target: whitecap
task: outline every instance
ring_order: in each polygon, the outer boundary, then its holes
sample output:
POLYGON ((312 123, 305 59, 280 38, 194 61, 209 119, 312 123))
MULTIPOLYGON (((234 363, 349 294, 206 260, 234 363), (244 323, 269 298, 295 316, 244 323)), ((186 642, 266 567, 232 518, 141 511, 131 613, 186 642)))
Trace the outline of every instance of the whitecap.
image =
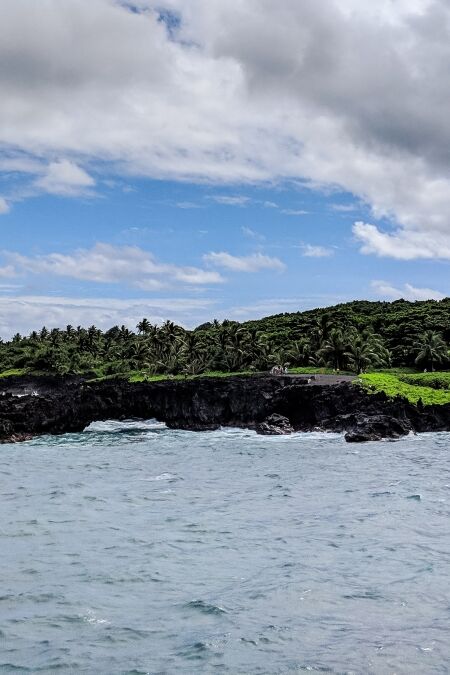
POLYGON ((110 625, 110 621, 106 619, 98 617, 93 610, 87 609, 85 614, 80 617, 86 623, 93 625, 110 625))
POLYGON ((155 419, 150 419, 148 420, 109 420, 93 422, 87 427, 85 428, 84 432, 107 433, 116 433, 130 431, 150 431, 162 429, 166 429, 166 424, 155 419))
POLYGON ((217 431, 210 432, 212 435, 236 437, 257 439, 258 441, 271 443, 276 442, 287 442, 294 439, 307 442, 313 440, 330 440, 343 439, 345 434, 326 431, 297 431, 290 434, 270 435, 259 434, 254 430, 241 427, 220 427, 217 431))

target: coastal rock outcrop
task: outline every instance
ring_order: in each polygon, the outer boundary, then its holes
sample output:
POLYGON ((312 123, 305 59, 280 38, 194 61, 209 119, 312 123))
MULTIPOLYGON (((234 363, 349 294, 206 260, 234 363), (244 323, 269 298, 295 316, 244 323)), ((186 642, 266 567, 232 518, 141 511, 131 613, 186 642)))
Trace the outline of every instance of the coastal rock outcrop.
MULTIPOLYGON (((345 416, 350 419, 345 420, 345 427, 349 422, 352 426, 345 434, 345 440, 348 442, 359 442, 374 441, 384 439, 389 439, 394 440, 411 433, 412 429, 411 425, 408 420, 398 419, 394 417, 386 415, 375 415, 367 416, 363 414, 345 416)), ((340 421, 344 425, 343 415, 340 421)))
POLYGON ((288 418, 277 413, 273 413, 263 422, 256 427, 257 434, 266 435, 286 435, 291 434, 294 430, 288 418))
POLYGON ((165 422, 169 427, 196 431, 216 429, 222 426, 250 428, 264 434, 285 434, 294 431, 310 431, 318 429, 348 433, 346 439, 352 443, 383 438, 396 438, 411 432, 450 430, 450 405, 436 406, 416 406, 401 398, 390 400, 382 393, 369 395, 360 387, 348 382, 330 385, 282 376, 255 376, 248 377, 200 378, 193 380, 168 380, 156 382, 130 383, 121 379, 90 383, 76 378, 28 378, 26 383, 14 378, 0 383, 0 441, 22 440, 40 434, 57 434, 83 431, 91 422, 110 419, 153 418, 165 422))

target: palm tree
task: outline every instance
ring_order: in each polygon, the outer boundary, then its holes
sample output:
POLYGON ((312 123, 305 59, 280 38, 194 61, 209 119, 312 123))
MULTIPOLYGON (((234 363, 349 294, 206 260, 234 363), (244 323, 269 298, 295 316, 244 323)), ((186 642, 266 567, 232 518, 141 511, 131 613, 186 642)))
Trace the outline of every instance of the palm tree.
POLYGON ((119 327, 116 325, 111 328, 104 334, 107 341, 112 341, 117 340, 119 335, 120 331, 119 327))
POLYGON ((188 364, 183 368, 182 372, 186 375, 195 375, 203 373, 211 368, 211 361, 208 354, 199 354, 198 356, 190 360, 188 364))
POLYGON ((130 364, 134 367, 138 369, 148 364, 148 357, 149 355, 148 350, 148 346, 143 342, 136 339, 130 346, 127 356, 130 360, 130 364))
POLYGON ((318 351, 318 355, 325 357, 331 364, 335 370, 340 370, 343 364, 346 348, 346 341, 341 330, 339 329, 333 329, 330 333, 328 339, 324 340, 321 347, 318 351))
POLYGON ((179 356, 176 348, 171 348, 157 361, 158 371, 170 374, 174 374, 178 371, 179 373, 179 356))
POLYGON ((144 318, 137 324, 136 328, 137 328, 139 333, 144 334, 148 334, 150 330, 151 326, 150 322, 145 318, 144 318))
POLYGON ((393 365, 393 352, 383 345, 382 344, 379 351, 379 355, 380 365, 386 368, 391 368, 393 365))
POLYGON ((368 336, 360 335, 356 335, 351 341, 344 356, 348 359, 348 364, 351 370, 355 371, 359 375, 369 366, 381 363, 381 348, 377 340, 373 340, 368 336))
POLYGON ((119 331, 119 338, 124 341, 128 339, 132 334, 132 333, 125 325, 121 325, 119 331))
POLYGON ((189 332, 179 341, 180 347, 180 355, 185 363, 189 363, 196 360, 200 355, 202 351, 203 351, 201 347, 200 342, 195 332, 189 332))
POLYGON ((286 367, 289 367, 291 363, 289 358, 290 354, 289 350, 282 347, 279 347, 270 353, 271 365, 286 367))
POLYGON ((272 346, 267 335, 262 335, 259 342, 259 352, 254 358, 250 367, 250 369, 259 370, 267 370, 273 362, 272 346))
POLYGON ((250 356, 248 344, 248 335, 245 328, 241 327, 238 323, 233 323, 228 326, 227 333, 227 341, 225 349, 224 358, 226 366, 231 372, 240 370, 248 363, 250 356))
POLYGON ((434 371, 434 363, 441 363, 448 358, 448 348, 441 335, 431 330, 427 330, 420 336, 419 340, 420 340, 416 348, 418 352, 415 361, 416 364, 424 363, 429 365, 432 372, 434 371))
POLYGON ((177 335, 179 327, 173 322, 169 320, 166 320, 161 327, 161 331, 170 339, 172 339, 177 335))
POLYGON ((57 345, 60 339, 61 334, 59 329, 57 328, 53 328, 50 332, 50 341, 53 346, 57 345))
POLYGON ((327 312, 325 312, 318 317, 314 323, 314 326, 311 332, 311 338, 314 345, 317 349, 321 348, 323 342, 327 341, 330 337, 333 330, 336 330, 336 324, 332 322, 331 315, 327 312))
POLYGON ((302 366, 307 364, 311 353, 311 347, 310 343, 307 339, 303 338, 291 344, 287 354, 290 362, 295 366, 302 366))
POLYGON ((86 335, 86 340, 85 342, 87 350, 91 353, 94 353, 98 347, 99 342, 101 334, 101 331, 97 329, 93 324, 88 329, 86 335))

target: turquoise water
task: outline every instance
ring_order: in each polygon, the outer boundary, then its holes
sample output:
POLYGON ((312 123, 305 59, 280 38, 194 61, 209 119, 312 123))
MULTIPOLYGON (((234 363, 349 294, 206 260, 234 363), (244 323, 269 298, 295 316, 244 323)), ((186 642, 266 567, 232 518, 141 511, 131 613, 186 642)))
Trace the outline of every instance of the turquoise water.
POLYGON ((0 446, 0 672, 5 673, 274 673, 448 673, 450 660, 450 457, 450 434, 433 434, 359 446, 347 445, 339 435, 310 434, 268 439, 243 430, 197 433, 168 430, 161 424, 151 423, 101 423, 82 434, 41 438, 29 443, 0 446))

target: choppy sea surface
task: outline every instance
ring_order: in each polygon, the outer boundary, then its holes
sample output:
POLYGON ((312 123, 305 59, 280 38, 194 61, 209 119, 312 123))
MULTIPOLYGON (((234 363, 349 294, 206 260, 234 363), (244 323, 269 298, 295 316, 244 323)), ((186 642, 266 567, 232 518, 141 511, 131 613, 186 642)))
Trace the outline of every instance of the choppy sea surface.
POLYGON ((411 436, 401 441, 348 445, 340 435, 311 434, 263 438, 243 429, 200 433, 169 430, 155 422, 108 423, 95 424, 82 434, 40 438, 28 443, 0 446, 0 673, 86 673, 99 674, 218 673, 247 674, 323 672, 336 673, 448 673, 450 668, 450 433, 411 436))

